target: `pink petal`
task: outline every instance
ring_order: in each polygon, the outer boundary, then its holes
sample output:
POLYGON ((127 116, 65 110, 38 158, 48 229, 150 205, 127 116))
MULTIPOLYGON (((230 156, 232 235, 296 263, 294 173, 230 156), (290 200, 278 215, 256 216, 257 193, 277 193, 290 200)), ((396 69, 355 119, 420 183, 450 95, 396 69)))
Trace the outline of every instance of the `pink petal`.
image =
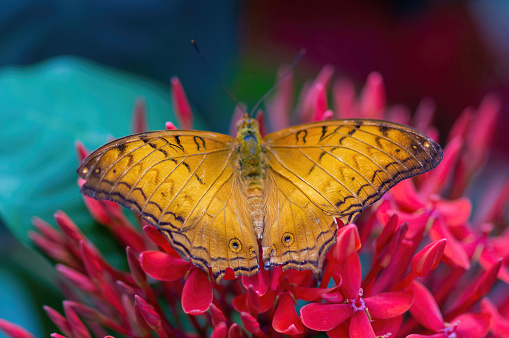
POLYGON ((208 310, 212 302, 213 296, 212 287, 206 273, 199 268, 193 267, 185 284, 182 293, 182 308, 186 314, 197 315, 204 313, 208 310))
POLYGON ((290 126, 289 118, 293 109, 294 94, 293 81, 293 73, 292 69, 283 79, 282 77, 287 73, 289 66, 283 66, 278 69, 278 74, 277 79, 281 79, 279 83, 274 90, 273 98, 266 104, 268 114, 267 115, 270 121, 270 124, 273 128, 273 130, 280 130, 290 126))
POLYGON ((436 218, 434 221, 429 233, 430 236, 433 241, 437 241, 444 238, 448 240, 444 251, 444 256, 448 258, 453 264, 466 270, 470 269, 470 264, 468 256, 464 248, 456 239, 447 228, 440 218, 436 218))
POLYGON ((417 108, 414 116, 414 120, 412 125, 418 130, 422 132, 426 132, 432 122, 436 107, 434 100, 428 97, 421 100, 417 108))
POLYGON ((348 119, 357 117, 356 109, 355 96, 355 90, 354 86, 351 81, 345 78, 340 78, 334 83, 333 92, 333 96, 334 108, 339 119, 348 119))
POLYGON ((306 327, 319 331, 330 331, 352 316, 353 312, 353 307, 349 304, 330 304, 312 303, 302 307, 300 311, 302 322, 306 327))
POLYGON ((364 298, 365 303, 372 318, 381 319, 386 319, 395 317, 401 315, 407 311, 411 306, 414 298, 412 290, 403 290, 405 291, 383 293, 370 297, 364 298))
POLYGON ((172 103, 175 114, 181 124, 181 129, 193 129, 193 122, 194 118, 189 102, 185 93, 182 85, 180 81, 177 77, 171 77, 171 91, 172 103))
POLYGON ((428 196, 431 194, 438 194, 446 186, 446 182, 453 173, 454 172, 453 167, 457 160, 463 146, 462 139, 456 138, 449 142, 444 151, 443 158, 440 164, 433 171, 431 175, 423 184, 420 190, 421 196, 428 196))
POLYGON ((15 338, 33 338, 34 336, 29 332, 20 326, 3 319, 0 318, 0 331, 4 332, 8 337, 15 338))
POLYGON ((161 319, 159 315, 150 304, 149 304, 140 296, 136 295, 134 305, 135 308, 141 315, 143 319, 148 325, 151 329, 158 331, 162 329, 162 323, 161 319))
POLYGON ((450 338, 443 333, 438 333, 440 334, 427 335, 413 334, 406 336, 406 338, 450 338))
POLYGON ((472 210, 472 204, 469 198, 464 197, 456 200, 451 201, 447 200, 439 200, 436 205, 436 209, 445 222, 449 227, 453 227, 461 225, 469 220, 472 210))
POLYGON ((380 73, 376 72, 372 72, 368 77, 365 85, 362 91, 359 101, 359 109, 360 117, 364 118, 377 119, 382 119, 383 115, 382 115, 385 108, 385 89, 382 77, 380 73))
POLYGON ((410 312, 415 319, 423 326, 435 332, 437 332, 444 327, 443 317, 437 304, 433 296, 428 289, 418 282, 414 281, 412 285, 414 296, 413 304, 410 309, 410 312))
POLYGON ((349 331, 350 337, 376 338, 375 334, 370 321, 365 311, 357 311, 352 317, 350 323, 349 331))
POLYGON ((304 332, 304 328, 300 319, 296 312, 295 307, 293 300, 290 295, 286 294, 281 294, 279 300, 279 302, 273 317, 272 326, 275 331, 285 334, 293 335, 300 334, 304 332))
POLYGON ((145 251, 139 255, 139 261, 141 266, 146 273, 157 280, 168 281, 174 281, 179 279, 185 275, 192 265, 188 262, 183 260, 159 251, 145 251))
POLYGON ((165 130, 176 130, 178 129, 172 122, 168 121, 165 124, 165 130))
POLYGON ((391 195, 395 200, 399 207, 404 210, 408 210, 415 211, 421 209, 425 207, 425 203, 422 198, 417 191, 414 184, 412 180, 405 180, 400 182, 390 190, 391 195))
MULTIPOLYGON (((451 323, 452 324, 459 322, 456 332, 458 338, 482 338, 487 334, 490 327, 490 315, 486 313, 481 313, 477 314, 467 313, 468 314, 463 314, 455 318, 451 323)), ((508 332, 505 333, 508 334, 508 332)))
POLYGON ((328 337, 333 338, 341 338, 350 337, 349 333, 350 319, 348 319, 341 324, 333 329, 326 332, 328 337))
POLYGON ((328 110, 326 94, 324 88, 320 83, 316 87, 314 109, 312 118, 312 122, 321 121, 323 121, 323 117, 325 112, 328 110))
POLYGON ((429 244, 416 254, 412 260, 411 264, 411 268, 415 273, 421 277, 426 275, 432 270, 436 268, 443 254, 447 242, 446 238, 433 242, 429 244))
POLYGON ((66 335, 71 336, 72 336, 72 332, 68 322, 65 317, 60 314, 59 312, 52 308, 48 306, 43 307, 46 313, 53 323, 57 326, 60 331, 66 335))
MULTIPOLYGON (((79 141, 75 141, 75 148, 79 163, 81 164, 86 157, 87 157, 90 152, 88 150, 81 141, 77 140, 79 141)), ((78 180, 79 183, 81 179, 82 181, 80 182, 83 182, 80 186, 79 184, 80 188, 84 182, 86 180, 84 180, 80 178, 78 180)))

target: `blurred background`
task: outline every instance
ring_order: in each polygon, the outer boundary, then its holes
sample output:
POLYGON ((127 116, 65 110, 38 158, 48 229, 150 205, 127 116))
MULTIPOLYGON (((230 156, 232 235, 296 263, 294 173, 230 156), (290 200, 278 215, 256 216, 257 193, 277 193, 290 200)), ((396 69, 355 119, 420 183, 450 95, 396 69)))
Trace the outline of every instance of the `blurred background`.
POLYGON ((252 106, 274 84, 278 67, 290 63, 303 47, 308 51, 295 70, 296 85, 302 85, 305 79, 316 76, 324 65, 333 65, 336 75, 349 77, 360 89, 369 73, 376 70, 383 75, 389 104, 405 104, 413 111, 424 96, 436 101, 435 123, 444 139, 454 121, 468 105, 478 106, 486 93, 495 93, 502 101, 502 115, 495 135, 492 160, 507 162, 509 147, 509 119, 509 2, 492 0, 481 1, 352 1, 256 0, 246 1, 222 0, 211 2, 192 0, 2 0, 0 4, 0 317, 24 326, 39 338, 57 330, 47 319, 42 307, 45 303, 60 310, 62 297, 56 285, 54 270, 48 259, 39 254, 30 243, 27 233, 32 229, 31 217, 36 215, 53 224, 52 215, 57 210, 65 210, 111 261, 119 266, 125 265, 123 254, 86 212, 76 183, 78 162, 73 142, 80 139, 90 150, 104 143, 109 136, 120 137, 131 133, 133 104, 137 98, 144 97, 148 108, 150 130, 163 129, 165 121, 175 121, 171 105, 170 78, 175 75, 181 80, 196 115, 196 128, 227 133, 235 105, 191 47, 190 40, 195 38, 213 70, 240 101, 252 106))

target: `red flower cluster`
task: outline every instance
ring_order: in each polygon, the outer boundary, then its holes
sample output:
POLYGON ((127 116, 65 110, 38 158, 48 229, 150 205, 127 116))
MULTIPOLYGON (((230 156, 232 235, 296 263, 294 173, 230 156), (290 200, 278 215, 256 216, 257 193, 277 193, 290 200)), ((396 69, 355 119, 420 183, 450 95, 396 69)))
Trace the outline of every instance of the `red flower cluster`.
MULTIPOLYGON (((60 211, 54 215, 59 230, 38 219, 33 220, 37 231, 30 233, 33 242, 55 262, 61 277, 61 288, 67 300, 63 301, 63 314, 46 306, 46 312, 66 337, 106 336, 109 331, 132 337, 152 337, 153 331, 161 337, 193 336, 232 337, 247 336, 312 335, 324 330, 330 337, 485 337, 509 337, 509 234, 503 210, 509 199, 509 180, 497 181, 480 195, 474 212, 471 198, 465 192, 484 163, 499 109, 497 98, 487 97, 477 110, 467 108, 450 133, 442 163, 433 171, 399 184, 360 216, 356 224, 340 225, 336 244, 327 255, 322 276, 315 276, 309 271, 283 271, 280 267, 260 271, 256 276, 236 278, 230 270, 220 284, 175 251, 155 227, 145 225, 142 231, 128 221, 122 208, 113 203, 84 198, 92 216, 112 233, 125 248, 129 271, 120 271, 111 266, 66 214, 60 211)), ((326 66, 314 81, 307 83, 300 96, 296 115, 301 122, 316 121, 333 118, 362 118, 385 119, 413 126, 438 140, 438 132, 431 124, 434 109, 431 100, 423 100, 412 120, 407 109, 401 106, 386 107, 383 81, 378 73, 371 74, 358 100, 351 82, 344 79, 336 80, 332 86, 333 110, 327 104, 327 93, 332 83, 332 69, 326 66)), ((274 130, 288 126, 293 100, 292 75, 282 80, 273 97, 267 104, 269 124, 274 130)), ((193 119, 189 104, 179 80, 172 79, 172 95, 175 109, 182 127, 191 128, 193 119)), ((0 329, 12 337, 33 337, 30 333, 13 324, 0 320, 0 329)), ((144 101, 135 104, 135 132, 142 132, 146 127, 144 101)), ((87 154, 85 148, 79 143, 77 147, 80 160, 87 154)), ((265 133, 264 114, 258 111, 257 117, 265 133)), ((166 129, 176 129, 169 122, 166 129)), ((52 337, 65 337, 55 333, 52 337)))

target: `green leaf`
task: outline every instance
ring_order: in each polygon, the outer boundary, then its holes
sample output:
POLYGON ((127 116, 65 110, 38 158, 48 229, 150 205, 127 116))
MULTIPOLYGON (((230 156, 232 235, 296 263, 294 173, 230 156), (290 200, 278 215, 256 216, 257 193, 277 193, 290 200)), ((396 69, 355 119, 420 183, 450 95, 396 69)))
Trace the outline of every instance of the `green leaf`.
POLYGON ((144 97, 148 107, 149 128, 162 130, 166 121, 176 122, 172 109, 169 90, 142 78, 103 67, 85 60, 69 57, 59 57, 34 66, 5 68, 0 73, 0 213, 11 231, 21 242, 28 243, 26 232, 32 228, 31 217, 38 216, 53 224, 52 216, 56 210, 64 210, 84 231, 94 223, 85 208, 76 183, 78 162, 74 145, 76 140, 81 140, 88 149, 92 150, 108 141, 108 137, 120 137, 133 133, 130 129, 135 98, 144 97))

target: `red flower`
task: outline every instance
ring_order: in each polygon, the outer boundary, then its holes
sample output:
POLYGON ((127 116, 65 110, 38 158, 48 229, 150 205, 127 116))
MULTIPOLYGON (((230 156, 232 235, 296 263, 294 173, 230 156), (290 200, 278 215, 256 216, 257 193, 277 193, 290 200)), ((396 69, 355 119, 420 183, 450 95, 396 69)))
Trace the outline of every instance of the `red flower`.
POLYGON ((330 304, 322 303, 316 303, 305 305, 301 310, 302 321, 305 326, 318 331, 327 331, 328 336, 344 337, 345 332, 354 337, 373 337, 397 331, 401 317, 412 305, 413 297, 412 290, 383 293, 370 297, 363 297, 363 291, 361 287, 361 265, 357 253, 353 253, 340 266, 344 282, 340 288, 341 292, 335 292, 321 296, 330 304), (384 330, 392 326, 389 330, 395 329, 395 331, 375 332, 371 322, 377 322, 389 319, 392 325, 385 326, 384 330))

